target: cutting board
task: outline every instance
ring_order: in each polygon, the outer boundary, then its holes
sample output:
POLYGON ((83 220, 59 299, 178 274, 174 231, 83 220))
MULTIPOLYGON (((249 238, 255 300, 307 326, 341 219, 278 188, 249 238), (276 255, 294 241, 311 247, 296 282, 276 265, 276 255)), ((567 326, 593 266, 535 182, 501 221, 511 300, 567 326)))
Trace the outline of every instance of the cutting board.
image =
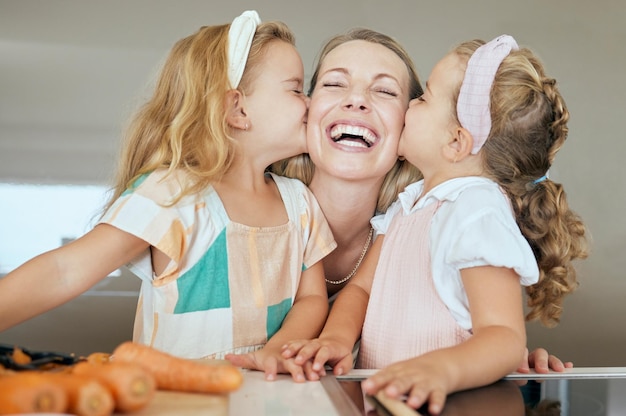
POLYGON ((148 406, 140 411, 127 414, 123 416, 189 416, 196 415, 211 416, 227 416, 229 395, 219 395, 184 393, 179 392, 157 391, 154 398, 148 406))

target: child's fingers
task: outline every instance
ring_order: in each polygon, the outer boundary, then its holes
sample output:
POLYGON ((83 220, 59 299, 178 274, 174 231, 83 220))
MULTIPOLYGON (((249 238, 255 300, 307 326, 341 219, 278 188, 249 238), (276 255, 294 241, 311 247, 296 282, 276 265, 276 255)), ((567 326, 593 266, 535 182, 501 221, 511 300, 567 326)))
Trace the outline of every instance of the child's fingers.
POLYGON ((407 394, 406 404, 415 409, 419 408, 428 401, 429 414, 437 415, 441 413, 446 400, 447 393, 444 386, 434 378, 417 375, 412 376, 403 372, 401 367, 392 366, 377 373, 363 382, 363 390, 368 394, 374 394, 381 390, 384 390, 385 395, 394 399, 399 399, 405 394, 407 394))
POLYGON ((292 360, 285 360, 283 363, 284 369, 291 374, 294 381, 299 383, 301 382, 305 382, 306 380, 304 373, 303 366, 297 364, 292 360))
MULTIPOLYGON (((435 415, 439 415, 443 411, 447 395, 441 391, 437 390, 430 393, 428 400, 429 404, 428 405, 428 410, 430 414, 435 415)), ((420 403, 420 404, 414 408, 417 408, 424 403, 420 403)))
POLYGON ((558 372, 562 372, 567 368, 573 368, 573 363, 569 362, 564 363, 557 357, 553 355, 550 355, 548 359, 548 367, 554 371, 558 372))
MULTIPOLYGON (((295 359, 296 364, 303 365, 307 361, 311 360, 315 357, 316 358, 315 362, 317 362, 317 357, 319 354, 320 350, 324 348, 321 343, 315 340, 312 340, 305 345, 299 350, 297 355, 295 359)), ((319 371, 315 366, 314 364, 314 370, 319 371)))
POLYGON ((263 362, 263 367, 265 375, 265 379, 268 381, 272 381, 276 380, 277 375, 278 371, 278 363, 275 357, 269 355, 263 362))
MULTIPOLYGON (((362 388, 367 394, 374 395, 380 390, 394 381, 395 374, 387 369, 386 370, 380 371, 368 378, 362 382, 362 388)), ((397 397, 399 394, 396 390, 387 392, 388 395, 393 398, 397 397)))
POLYGON ((351 353, 340 360, 333 368, 333 373, 336 375, 341 375, 346 374, 352 369, 353 363, 353 359, 351 353))
POLYGON ((306 379, 310 381, 317 381, 321 378, 320 377, 325 375, 325 370, 321 369, 323 370, 320 372, 313 370, 313 366, 311 361, 307 361, 302 367, 303 368, 306 379))
POLYGON ((315 353, 313 360, 312 366, 313 370, 319 372, 323 371, 325 364, 330 361, 331 357, 331 352, 329 346, 321 346, 315 353))
POLYGON ((442 391, 437 389, 430 391, 424 388, 414 386, 411 390, 406 400, 406 404, 413 409, 417 409, 424 405, 428 401, 428 411, 430 415, 437 415, 441 413, 444 407, 447 395, 442 391))
POLYGON ((524 355, 520 364, 518 368, 517 369, 518 372, 525 373, 529 373, 529 352, 527 348, 526 347, 524 355))
POLYGON ((238 367, 251 369, 260 370, 255 360, 251 354, 227 354, 224 358, 232 364, 238 367))
POLYGON ((295 340, 287 343, 281 347, 281 355, 285 358, 292 358, 298 354, 301 349, 310 340, 295 340))

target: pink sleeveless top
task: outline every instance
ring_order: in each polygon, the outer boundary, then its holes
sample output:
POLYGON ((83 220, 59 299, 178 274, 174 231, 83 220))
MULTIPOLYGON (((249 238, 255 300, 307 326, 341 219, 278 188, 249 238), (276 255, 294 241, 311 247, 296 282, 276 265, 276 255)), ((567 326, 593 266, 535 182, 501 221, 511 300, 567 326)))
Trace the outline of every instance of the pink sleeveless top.
POLYGON ((374 279, 366 314, 356 368, 379 369, 393 363, 416 357, 430 351, 459 344, 471 336, 469 331, 459 326, 439 296, 434 285, 431 271, 429 235, 431 220, 441 203, 433 203, 408 215, 399 212, 393 219, 385 237, 374 279))

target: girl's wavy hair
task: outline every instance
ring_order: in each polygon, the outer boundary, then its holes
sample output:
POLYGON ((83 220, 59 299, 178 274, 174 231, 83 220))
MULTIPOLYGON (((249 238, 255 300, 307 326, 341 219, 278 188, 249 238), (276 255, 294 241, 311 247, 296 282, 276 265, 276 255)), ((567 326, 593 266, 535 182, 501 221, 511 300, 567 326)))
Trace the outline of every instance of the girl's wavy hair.
MULTIPOLYGON (((417 98, 423 94, 422 87, 413 62, 407 52, 395 39, 376 31, 364 28, 354 28, 345 33, 333 37, 325 44, 318 57, 316 67, 310 82, 308 95, 311 96, 316 87, 319 71, 326 55, 339 46, 345 43, 356 40, 362 40, 384 46, 396 54, 405 64, 410 78, 409 93, 409 99, 417 98)), ((417 168, 406 161, 398 159, 385 177, 379 193, 377 208, 378 212, 385 212, 389 206, 396 198, 398 194, 409 184, 418 180, 422 177, 417 168)), ((302 154, 274 163, 269 169, 280 175, 296 178, 309 185, 313 177, 315 167, 308 154, 302 154)))
MULTIPOLYGON (((193 34, 178 41, 171 50, 163 66, 152 96, 137 112, 128 127, 120 156, 112 194, 105 210, 141 176, 157 169, 167 169, 169 175, 179 169, 186 171, 190 179, 189 183, 182 184, 183 188, 177 199, 199 191, 218 178, 229 169, 236 151, 236 143, 230 135, 226 119, 225 96, 230 87, 227 74, 227 47, 230 24, 203 27, 193 34)), ((295 46, 295 37, 289 28, 281 22, 267 22, 259 25, 254 37, 241 82, 238 88, 244 95, 250 92, 268 45, 275 41, 283 41, 295 46)))
MULTIPOLYGON (((580 217, 569 208, 563 186, 549 179, 534 183, 548 172, 556 155, 568 136, 569 112, 554 79, 546 76, 543 65, 533 52, 525 47, 510 53, 502 62, 497 71, 490 94, 491 131, 481 151, 485 171, 508 193, 520 230, 530 244, 538 263, 540 274, 538 283, 526 288, 528 305, 530 310, 526 317, 528 321, 538 319, 546 326, 553 326, 558 323, 562 312, 563 297, 576 289, 578 285, 572 260, 586 258, 588 253, 585 227, 580 217)), ((461 44, 453 51, 466 62, 483 41, 476 40, 461 44)), ((460 84, 452 101, 456 103, 460 89, 460 84)))

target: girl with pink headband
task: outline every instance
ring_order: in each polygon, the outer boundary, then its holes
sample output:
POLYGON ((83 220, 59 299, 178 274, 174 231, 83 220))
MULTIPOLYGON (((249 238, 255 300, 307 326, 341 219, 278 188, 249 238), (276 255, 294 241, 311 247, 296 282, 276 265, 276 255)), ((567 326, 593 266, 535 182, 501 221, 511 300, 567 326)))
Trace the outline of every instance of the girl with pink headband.
POLYGON ((546 177, 556 154, 567 138, 569 113, 553 79, 546 76, 542 64, 530 50, 518 47, 512 36, 501 36, 489 42, 474 41, 461 44, 435 65, 423 96, 411 101, 399 145, 399 154, 420 169, 424 179, 408 186, 386 213, 371 220, 379 235, 356 275, 338 296, 320 338, 312 341, 292 341, 285 349, 285 356, 304 366, 313 359, 312 369, 321 373, 326 362, 333 366, 334 374, 346 373, 352 366, 352 347, 360 336, 360 349, 356 364, 357 368, 383 369, 362 383, 366 393, 375 394, 382 390, 390 397, 408 394, 407 403, 416 409, 428 402, 429 413, 441 413, 448 393, 492 383, 516 369, 525 352, 526 336, 521 285, 526 287, 529 310, 526 320, 538 319, 547 326, 557 323, 562 311, 562 298, 577 286, 572 260, 587 257, 585 228, 579 217, 569 209, 562 186, 546 177))
POLYGON ((0 279, 0 331, 57 306, 81 294, 121 266, 127 265, 142 281, 133 336, 133 340, 184 358, 221 358, 230 353, 255 353, 256 360, 271 373, 295 371, 304 379, 301 366, 285 367, 279 349, 288 339, 317 336, 325 321, 328 303, 321 259, 335 248, 335 240, 312 193, 299 181, 265 173, 266 167, 278 160, 305 152, 308 99, 303 93, 304 68, 291 30, 281 22, 261 23, 256 11, 247 11, 229 24, 205 27, 175 44, 161 72, 153 96, 143 105, 130 125, 112 197, 98 225, 80 239, 35 258, 0 279))

